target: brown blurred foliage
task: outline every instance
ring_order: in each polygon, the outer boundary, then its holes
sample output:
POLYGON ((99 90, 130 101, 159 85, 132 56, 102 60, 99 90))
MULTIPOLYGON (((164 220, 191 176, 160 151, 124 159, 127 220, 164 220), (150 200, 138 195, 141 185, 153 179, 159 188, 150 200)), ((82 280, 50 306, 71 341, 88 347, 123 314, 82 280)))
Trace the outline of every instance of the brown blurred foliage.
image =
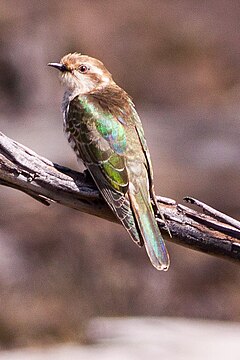
MULTIPOLYGON (((236 0, 212 0, 204 2, 194 0, 156 1, 123 0, 49 1, 10 0, 0 2, 0 122, 2 131, 53 161, 78 169, 75 159, 62 134, 60 107, 62 92, 54 71, 45 66, 50 61, 57 61, 67 52, 78 51, 101 59, 113 75, 115 80, 132 95, 142 119, 153 160, 157 193, 180 200, 184 195, 192 195, 239 219, 240 145, 240 110, 239 103, 240 81, 240 3, 236 0)), ((111 315, 163 315, 240 320, 240 269, 236 265, 169 244, 172 265, 168 273, 160 273, 151 267, 144 250, 139 250, 121 227, 56 205, 46 208, 20 193, 1 187, 0 195, 0 341, 3 346, 43 343, 67 340, 84 341, 84 325, 91 316, 111 315)))

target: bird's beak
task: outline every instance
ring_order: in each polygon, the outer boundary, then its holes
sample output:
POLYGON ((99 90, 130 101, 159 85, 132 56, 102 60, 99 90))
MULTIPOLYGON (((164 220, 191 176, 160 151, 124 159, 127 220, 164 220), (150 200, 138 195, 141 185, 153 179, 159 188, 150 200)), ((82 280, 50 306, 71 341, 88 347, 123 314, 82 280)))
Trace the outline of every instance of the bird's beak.
POLYGON ((47 65, 55 68, 62 72, 68 71, 67 67, 63 64, 59 63, 48 63, 47 65))

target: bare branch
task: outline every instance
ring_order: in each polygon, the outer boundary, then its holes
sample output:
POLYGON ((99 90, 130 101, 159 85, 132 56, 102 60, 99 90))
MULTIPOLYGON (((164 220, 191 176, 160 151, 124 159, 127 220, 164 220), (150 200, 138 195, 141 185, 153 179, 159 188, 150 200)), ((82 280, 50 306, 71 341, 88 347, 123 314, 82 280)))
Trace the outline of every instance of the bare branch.
POLYGON ((210 215, 223 222, 226 224, 232 225, 233 226, 240 230, 240 222, 225 214, 209 206, 198 200, 191 197, 185 197, 184 200, 192 204, 194 204, 198 206, 202 209, 204 213, 210 215))
MULTIPOLYGON (((118 222, 115 216, 102 198, 93 181, 86 175, 56 164, 38 155, 31 150, 0 133, 0 184, 20 190, 37 200, 46 205, 55 202, 114 222, 118 222)), ((190 248, 230 259, 236 261, 240 261, 240 224, 237 220, 233 219, 222 213, 197 200, 187 197, 186 201, 193 203, 202 208, 204 213, 199 212, 177 203, 174 200, 158 196, 158 198, 163 216, 166 220, 166 226, 159 215, 157 218, 160 228, 167 231, 167 227, 173 236, 170 241, 190 248)))

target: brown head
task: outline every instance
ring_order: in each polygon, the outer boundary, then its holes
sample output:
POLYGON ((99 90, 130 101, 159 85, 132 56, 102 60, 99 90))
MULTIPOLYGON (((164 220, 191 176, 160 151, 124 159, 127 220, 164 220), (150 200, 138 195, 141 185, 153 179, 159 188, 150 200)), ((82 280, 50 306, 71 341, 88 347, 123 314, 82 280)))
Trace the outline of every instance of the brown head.
POLYGON ((68 91, 80 94, 83 94, 91 92, 95 90, 99 90, 114 83, 111 75, 105 67, 102 62, 94 58, 90 57, 86 55, 82 55, 78 53, 71 53, 66 55, 61 59, 60 63, 50 63, 47 65, 57 68, 61 72, 60 79, 63 84, 68 91))

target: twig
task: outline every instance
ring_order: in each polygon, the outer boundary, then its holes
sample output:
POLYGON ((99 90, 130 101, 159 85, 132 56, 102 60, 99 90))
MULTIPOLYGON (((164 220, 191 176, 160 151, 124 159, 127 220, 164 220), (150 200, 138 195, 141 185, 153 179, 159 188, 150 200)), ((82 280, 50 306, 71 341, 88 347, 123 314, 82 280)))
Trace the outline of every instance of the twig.
MULTIPOLYGON (((110 209, 103 200, 93 181, 83 174, 62 166, 55 164, 22 145, 0 133, 0 184, 6 186, 12 187, 25 193, 44 204, 49 206, 51 202, 55 202, 114 222, 118 221, 110 209)), ((179 204, 174 200, 158 196, 157 198, 160 204, 162 214, 166 220, 166 225, 158 216, 159 227, 163 230, 169 229, 173 237, 169 240, 192 249, 201 251, 235 261, 239 262, 240 258, 240 233, 239 222, 197 200, 188 197, 185 199, 201 207, 205 213, 201 213, 179 204)))
POLYGON ((240 222, 225 214, 213 208, 198 200, 191 197, 185 197, 184 200, 189 203, 194 204, 201 208, 202 208, 203 212, 206 214, 210 215, 219 220, 227 224, 231 225, 240 230, 240 222))

